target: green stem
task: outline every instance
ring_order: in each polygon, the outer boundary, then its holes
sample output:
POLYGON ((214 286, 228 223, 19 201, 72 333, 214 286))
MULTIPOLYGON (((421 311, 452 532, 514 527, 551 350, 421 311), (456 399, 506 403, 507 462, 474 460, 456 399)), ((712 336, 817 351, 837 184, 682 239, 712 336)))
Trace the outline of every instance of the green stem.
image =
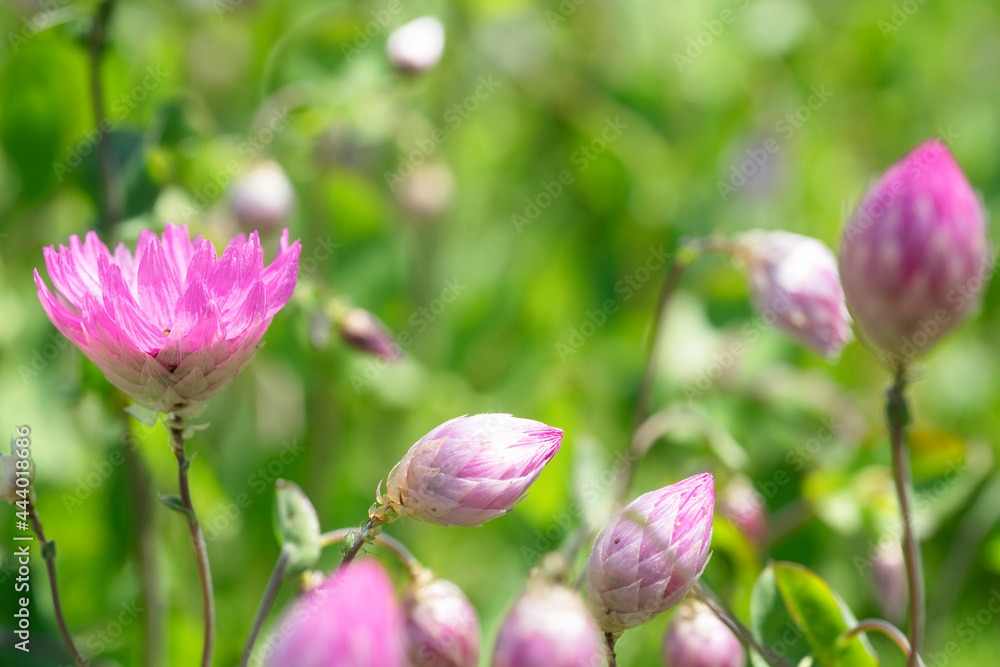
POLYGON ((910 644, 903 632, 894 625, 882 619, 869 618, 858 621, 857 625, 846 633, 845 637, 850 638, 862 632, 879 632, 890 638, 904 653, 908 659, 915 655, 917 663, 920 667, 924 667, 924 663, 919 656, 911 652, 910 644))
MULTIPOLYGON (((374 542, 394 553, 408 570, 412 572, 419 570, 421 566, 419 562, 409 549, 400 541, 386 534, 380 533, 372 538, 374 542)), ((323 548, 342 541, 355 531, 355 528, 342 528, 325 533, 320 536, 320 544, 323 548)))
POLYGON ((101 69, 101 64, 107 41, 107 32, 114 6, 114 0, 102 0, 98 8, 91 27, 88 46, 90 73, 91 98, 97 135, 96 146, 101 195, 99 199, 102 210, 100 222, 105 231, 111 228, 122 217, 121 192, 115 168, 113 150, 110 134, 103 127, 106 117, 101 69))
POLYGON ((172 447, 178 463, 178 479, 181 502, 185 509, 197 562, 201 588, 204 617, 204 640, 201 667, 210 667, 213 655, 215 636, 215 610, 212 580, 205 539, 192 503, 188 479, 189 460, 186 455, 183 433, 184 428, 183 421, 175 416, 167 423, 172 447))
POLYGON ((29 519, 36 535, 41 543, 42 553, 45 560, 49 579, 54 612, 59 630, 65 644, 77 667, 88 667, 89 663, 84 658, 75 645, 65 620, 62 608, 58 587, 55 565, 55 543, 46 540, 43 528, 32 499, 28 504, 29 519))
POLYGON ((912 505, 913 488, 906 431, 910 418, 907 402, 904 394, 907 382, 905 366, 897 369, 893 383, 886 393, 886 418, 891 440, 894 478, 903 528, 903 546, 908 585, 909 615, 909 641, 912 651, 907 662, 907 667, 916 667, 923 633, 924 588, 921 556, 914 528, 912 505))
POLYGON ((369 534, 376 525, 375 519, 369 519, 365 526, 359 531, 351 545, 345 554, 340 567, 344 568, 352 562, 362 547, 368 540, 369 534))
POLYGON ((272 606, 283 579, 289 560, 289 552, 283 548, 280 554, 255 617, 251 630, 248 636, 239 666, 246 667, 249 663, 258 636, 265 620, 272 606))

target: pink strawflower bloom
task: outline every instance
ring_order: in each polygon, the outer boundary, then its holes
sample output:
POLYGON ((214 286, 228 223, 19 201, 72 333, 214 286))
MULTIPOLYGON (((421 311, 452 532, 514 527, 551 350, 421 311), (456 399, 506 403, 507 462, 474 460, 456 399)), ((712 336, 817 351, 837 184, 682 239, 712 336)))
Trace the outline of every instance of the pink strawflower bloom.
POLYGON ((405 665, 405 636, 402 613, 395 596, 394 586, 381 566, 375 562, 365 560, 338 570, 315 588, 302 595, 280 618, 267 641, 258 647, 254 652, 266 658, 266 667, 401 667, 405 665))
POLYGON ((836 258, 830 249, 814 238, 786 232, 756 230, 741 235, 734 243, 734 256, 748 271, 754 303, 763 319, 802 343, 829 357, 835 357, 852 337, 849 316, 839 277, 836 258))
POLYGON ((162 240, 149 230, 141 231, 134 255, 121 243, 112 254, 92 231, 82 243, 76 235, 69 238, 69 247, 43 249, 49 276, 58 293, 54 296, 35 269, 34 275, 40 302, 54 325, 103 371, 107 379, 149 410, 191 418, 249 363, 274 315, 287 303, 295 287, 301 246, 297 240, 289 246, 287 229, 283 232, 277 259, 265 268, 257 233, 234 239, 219 258, 210 240, 191 239, 185 226, 166 225, 162 240))
POLYGON ((707 606, 699 602, 686 603, 673 614, 662 644, 662 657, 666 667, 745 667, 747 654, 737 638, 727 626, 715 616, 707 606))
POLYGON ((606 651, 598 628, 577 592, 564 587, 537 581, 529 581, 527 590, 514 605, 499 630, 493 656, 492 667, 601 667, 607 664, 606 651))
POLYGON ((592 548, 586 567, 587 603, 603 631, 616 634, 644 623, 661 613, 677 605, 699 578, 707 563, 711 538, 715 494, 712 474, 703 473, 641 496, 622 509, 600 532, 592 548))
POLYGON ((403 600, 409 658, 412 667, 474 667, 478 664, 480 647, 480 629, 478 615, 460 588, 450 581, 435 578, 425 569, 407 587, 403 600))
POLYGON ((415 443, 390 473, 385 496, 379 499, 399 514, 435 524, 450 526, 476 526, 510 512, 560 447, 563 432, 539 422, 503 414, 481 414, 453 419, 437 427, 415 443))
POLYGON ((988 254, 983 206, 945 144, 937 139, 926 141, 893 165, 871 186, 844 230, 841 244, 840 265, 848 306, 867 339, 885 355, 890 365, 896 367, 922 355, 975 310, 991 269, 991 258, 988 254))

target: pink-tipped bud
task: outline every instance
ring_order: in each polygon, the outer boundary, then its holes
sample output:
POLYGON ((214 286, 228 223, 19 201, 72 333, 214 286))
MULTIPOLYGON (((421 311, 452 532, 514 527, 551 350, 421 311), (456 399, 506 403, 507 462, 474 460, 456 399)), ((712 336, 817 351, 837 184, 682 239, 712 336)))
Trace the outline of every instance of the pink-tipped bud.
POLYGON ((683 604, 672 617, 662 645, 662 656, 666 667, 744 667, 746 663, 746 655, 742 645, 729 628, 713 614, 707 606, 697 601, 683 604))
POLYGON ((266 667, 403 667, 405 663, 405 637, 402 614, 396 600, 393 585, 380 565, 371 561, 361 561, 333 574, 317 587, 304 594, 282 615, 268 641, 258 646, 256 654, 266 656, 266 667))
POLYGON ((499 631, 493 655, 492 667, 604 667, 607 663, 607 657, 599 630, 578 594, 568 588, 539 581, 529 581, 528 588, 511 609, 499 631))
POLYGON ((438 63, 443 53, 445 38, 444 25, 434 16, 425 16, 409 22, 392 32, 388 38, 386 47, 390 62, 396 67, 404 72, 417 73, 427 70, 438 63))
POLYGON ((435 524, 453 526, 476 526, 510 512, 560 447, 563 432, 539 422, 503 414, 481 414, 453 419, 437 427, 414 444, 389 475, 385 497, 379 498, 399 514, 435 524))
POLYGON ((712 532, 712 522, 715 500, 714 482, 711 474, 703 473, 641 496, 622 509, 600 532, 592 548, 586 567, 587 602, 603 631, 615 634, 640 625, 678 604, 699 578, 707 563, 712 532))
POLYGON ((754 302, 763 319, 802 343, 829 357, 836 357, 851 338, 850 319, 839 277, 836 258, 830 249, 816 239, 788 232, 755 230, 742 235, 734 242, 734 255, 745 267, 748 273, 754 302))
POLYGON ((744 477, 735 477, 725 488, 719 499, 719 508, 722 514, 728 518, 756 545, 761 546, 766 543, 768 531, 766 500, 754 487, 751 481, 744 477))
POLYGON ((905 618, 906 608, 908 600, 906 571, 903 551, 898 541, 893 541, 891 545, 879 549, 874 556, 872 564, 872 572, 879 602, 887 619, 896 623, 900 622, 905 618))
POLYGON ((869 189, 842 234, 840 264, 848 306, 866 338, 882 352, 892 367, 898 367, 930 350, 933 345, 975 310, 990 269, 983 206, 944 143, 929 139, 888 169, 869 189))
POLYGON ((291 183, 282 167, 274 161, 265 161, 254 165, 234 180, 228 194, 228 199, 240 225, 248 233, 257 230, 265 231, 276 229, 288 222, 295 205, 295 193, 291 183))
POLYGON ((450 581, 435 578, 425 570, 416 577, 407 588, 403 600, 409 657, 412 667, 475 667, 479 661, 480 637, 479 620, 475 610, 460 588, 450 581))
POLYGON ((339 315, 338 327, 342 338, 345 342, 359 350, 393 361, 401 357, 401 349, 386 326, 368 311, 360 308, 348 308, 339 315))

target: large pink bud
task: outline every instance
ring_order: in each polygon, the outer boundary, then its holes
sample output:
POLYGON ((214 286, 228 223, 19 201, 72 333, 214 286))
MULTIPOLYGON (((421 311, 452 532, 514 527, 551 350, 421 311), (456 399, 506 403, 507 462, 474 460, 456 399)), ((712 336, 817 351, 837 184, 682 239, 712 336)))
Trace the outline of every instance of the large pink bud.
POLYGON ((977 308, 984 283, 990 270, 983 207, 944 142, 929 139, 887 170, 869 189, 842 234, 840 265, 848 307, 867 339, 884 354, 895 368, 929 351, 932 346, 977 308))
POLYGON ((161 239, 147 229, 140 232, 134 256, 122 243, 112 252, 90 231, 83 242, 75 235, 69 238, 69 247, 43 248, 46 265, 57 294, 53 294, 35 269, 34 275, 40 301, 53 324, 106 374, 107 379, 144 407, 159 413, 172 412, 181 417, 195 416, 203 410, 205 402, 222 390, 255 356, 260 340, 277 312, 287 303, 295 287, 301 246, 297 240, 289 246, 288 230, 283 231, 276 259, 265 267, 257 233, 233 239, 220 257, 211 241, 191 237, 186 227, 167 224, 161 239))
POLYGON ((480 633, 479 620, 475 610, 460 588, 450 581, 435 578, 425 569, 408 586, 403 599, 409 657, 412 667, 475 667, 479 661, 480 633))
POLYGON ((385 496, 379 499, 397 513, 431 523, 449 526, 475 526, 510 512, 560 447, 563 431, 536 421, 512 417, 507 414, 482 414, 453 419, 437 427, 415 443, 390 473, 385 496))
POLYGON ((638 626, 678 604, 699 578, 707 563, 711 539, 715 494, 712 474, 703 473, 641 496, 622 509, 600 532, 592 548, 586 567, 587 602, 603 631, 617 635, 626 629, 638 626))
POLYGON ((707 606, 698 601, 685 604, 674 613, 662 645, 662 656, 666 667, 745 667, 746 661, 745 650, 731 630, 715 616, 707 606))
POLYGON ((747 269, 755 304, 762 318, 793 338, 827 356, 836 356, 851 338, 850 320, 838 271, 836 258, 829 248, 814 238, 786 232, 756 230, 741 235, 733 244, 734 257, 747 269))
POLYGON ((256 649, 256 653, 266 656, 266 667, 403 667, 405 663, 405 640, 402 614, 395 597, 394 587, 382 567, 373 561, 362 561, 345 568, 341 568, 315 588, 304 594, 282 615, 267 641, 256 649))
POLYGON ((529 581, 528 588, 510 611, 499 631, 493 656, 492 667, 604 667, 607 663, 607 656, 599 630, 580 597, 576 592, 564 587, 539 581, 529 581))

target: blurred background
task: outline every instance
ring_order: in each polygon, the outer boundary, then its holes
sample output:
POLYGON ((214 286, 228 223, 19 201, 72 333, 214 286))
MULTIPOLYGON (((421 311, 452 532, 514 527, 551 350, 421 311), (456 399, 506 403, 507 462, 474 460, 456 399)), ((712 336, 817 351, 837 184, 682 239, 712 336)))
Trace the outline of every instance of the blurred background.
MULTIPOLYGON (((995 3, 973 1, 641 0, 282 2, 275 0, 124 0, 114 3, 4 0, 0 16, 6 46, 0 50, 0 411, 5 429, 31 426, 39 512, 57 551, 66 619, 94 665, 192 665, 201 653, 201 609, 187 528, 155 496, 177 492, 175 464, 163 431, 124 418, 125 399, 49 323, 36 298, 31 269, 44 269, 41 248, 96 228, 107 243, 133 244, 140 230, 180 222, 223 247, 234 234, 259 227, 269 257, 284 226, 303 244, 299 289, 267 333, 262 353, 200 419, 211 426, 189 441, 193 495, 207 535, 219 610, 218 664, 235 664, 278 550, 270 525, 274 482, 279 477, 297 481, 311 497, 327 530, 363 522, 378 482, 413 442, 445 419, 468 413, 508 412, 565 429, 565 445, 515 512, 480 529, 450 529, 401 520, 387 529, 433 570, 463 587, 482 617, 485 666, 499 622, 542 552, 556 548, 587 520, 600 521, 610 497, 608 472, 626 445, 659 290, 679 238, 773 227, 815 236, 835 248, 842 223, 873 177, 926 137, 945 139, 994 218, 1000 208, 1000 14, 995 3), (369 310, 397 335, 403 358, 390 362, 344 345, 335 325, 347 303, 369 310), (435 66, 386 53, 391 31, 425 14, 438 17, 446 32, 443 56, 435 66), (104 109, 94 109, 93 63, 98 62, 104 109), (96 149, 97 126, 109 132, 108 152, 96 149), (93 18, 110 8, 104 40, 93 18), (569 511, 578 496, 587 511, 569 511)), ((782 337, 755 316, 743 276, 723 258, 707 257, 690 268, 666 316, 652 407, 676 417, 638 472, 630 498, 701 471, 714 472, 719 493, 742 475, 766 501, 770 535, 757 544, 719 511, 707 580, 745 622, 752 584, 768 558, 799 561, 823 575, 859 617, 894 614, 893 565, 878 540, 893 533, 895 508, 881 406, 888 375, 857 342, 831 362, 782 337)), ((992 665, 1000 649, 1000 626, 988 603, 1000 595, 999 292, 988 288, 982 312, 921 365, 912 394, 915 421, 912 442, 930 604, 927 658, 953 642, 961 649, 951 664, 992 665)), ((14 507, 0 508, 0 664, 65 665, 40 557, 33 560, 32 654, 12 651, 14 507)), ((620 665, 657 665, 664 616, 619 641, 620 665)), ((896 649, 874 638, 883 665, 901 665, 896 649)), ((403 581, 390 555, 370 549, 403 581)), ((327 570, 340 558, 334 546, 323 555, 327 570)), ((274 613, 295 593, 285 585, 274 613)))

